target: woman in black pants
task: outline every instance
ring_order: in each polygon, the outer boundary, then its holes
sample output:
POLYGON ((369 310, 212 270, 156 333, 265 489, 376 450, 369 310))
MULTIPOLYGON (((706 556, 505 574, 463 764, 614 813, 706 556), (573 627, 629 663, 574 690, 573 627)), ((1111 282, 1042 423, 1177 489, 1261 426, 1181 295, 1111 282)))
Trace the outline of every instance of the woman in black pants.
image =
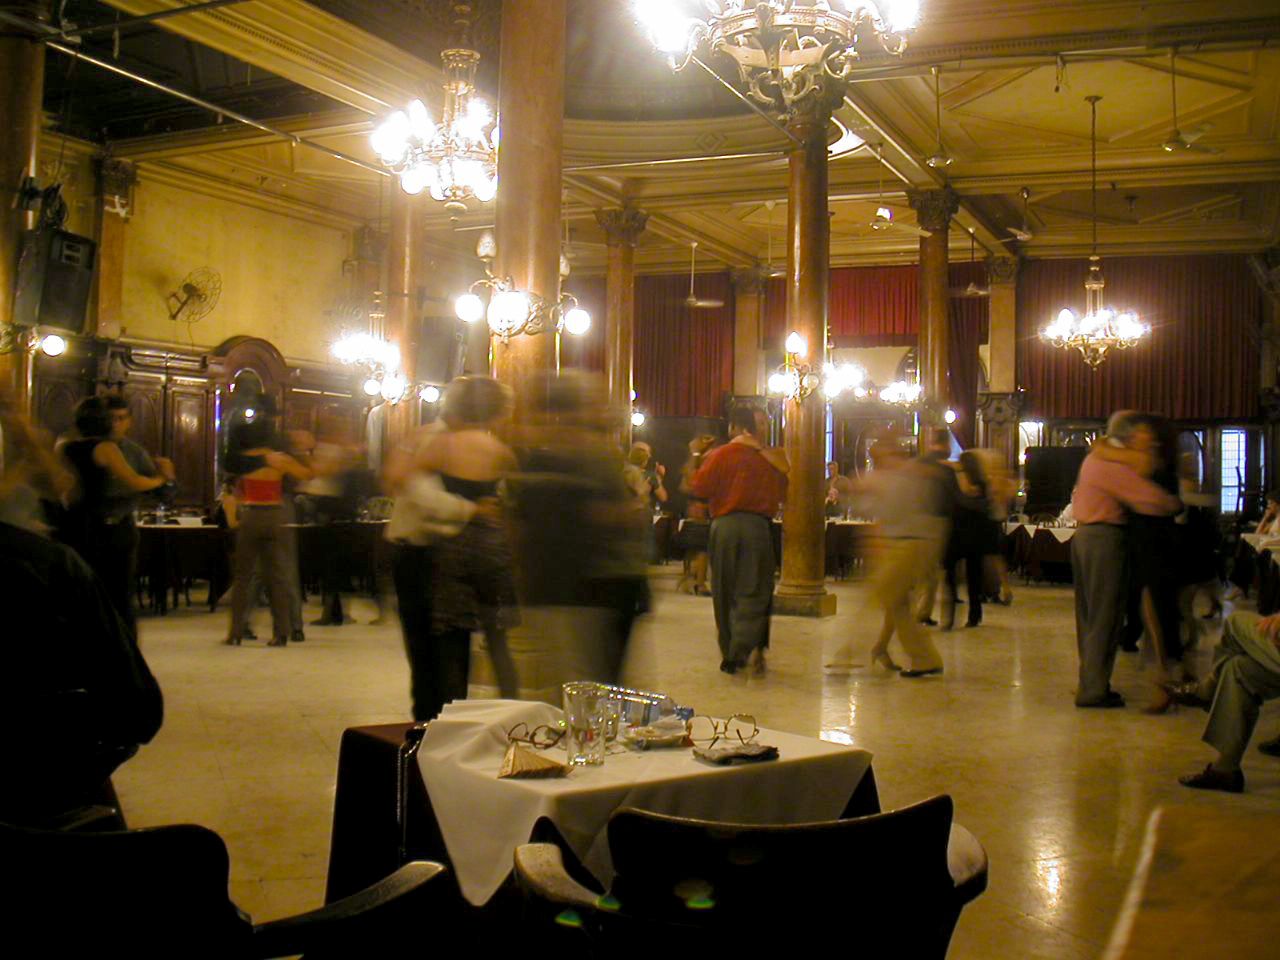
POLYGON ((953 511, 953 525, 944 562, 948 600, 942 623, 943 629, 951 629, 954 624, 955 607, 957 602, 957 568, 963 560, 968 590, 968 608, 967 627, 977 627, 982 622, 982 606, 984 557, 998 550, 998 524, 992 519, 988 483, 979 456, 967 450, 959 457, 961 494, 953 511))
POLYGON ((136 618, 133 605, 139 537, 133 517, 137 494, 163 488, 174 489, 172 464, 160 458, 155 463, 163 475, 155 477, 144 477, 131 468, 118 444, 110 438, 113 423, 111 410, 105 397, 88 397, 77 406, 74 424, 81 438, 62 445, 61 453, 77 477, 77 489, 59 530, 59 538, 78 552, 98 576, 122 619, 136 634, 136 618))

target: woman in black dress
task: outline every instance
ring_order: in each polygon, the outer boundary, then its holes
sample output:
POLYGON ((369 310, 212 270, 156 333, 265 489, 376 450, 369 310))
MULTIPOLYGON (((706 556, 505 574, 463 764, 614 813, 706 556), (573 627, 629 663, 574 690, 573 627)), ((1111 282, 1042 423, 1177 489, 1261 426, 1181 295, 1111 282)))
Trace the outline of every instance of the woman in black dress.
POLYGON ((960 455, 960 496, 953 510, 952 529, 944 561, 948 600, 943 614, 942 629, 952 629, 957 601, 957 572, 960 562, 964 562, 968 593, 968 608, 967 627, 978 627, 982 621, 982 612, 984 557, 998 549, 998 526, 992 518, 987 478, 978 455, 969 450, 960 455))

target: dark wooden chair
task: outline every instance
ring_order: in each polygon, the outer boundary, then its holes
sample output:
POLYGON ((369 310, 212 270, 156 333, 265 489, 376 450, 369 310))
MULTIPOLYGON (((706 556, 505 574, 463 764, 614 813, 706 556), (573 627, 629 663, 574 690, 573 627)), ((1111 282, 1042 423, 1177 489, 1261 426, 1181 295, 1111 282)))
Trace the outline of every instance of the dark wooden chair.
POLYGON ((312 912, 257 925, 228 898, 229 859, 225 845, 216 832, 191 824, 106 833, 51 832, 0 824, 0 868, 4 876, 0 916, 8 943, 34 956, 61 957, 127 956, 131 957, 266 958, 306 953, 308 957, 369 956, 371 944, 404 944, 433 913, 431 901, 441 885, 428 882, 445 871, 441 864, 412 862, 365 890, 312 912))
POLYGON ((852 819, 794 825, 729 824, 664 816, 632 809, 619 810, 609 821, 608 842, 616 875, 607 895, 587 888, 567 873, 559 846, 528 843, 515 851, 516 875, 526 896, 530 925, 586 942, 602 956, 652 956, 655 943, 715 949, 718 955, 762 956, 766 947, 837 942, 853 954, 866 957, 943 958, 962 907, 986 890, 988 866, 985 851, 973 835, 952 820, 952 798, 939 796, 896 811, 852 819))

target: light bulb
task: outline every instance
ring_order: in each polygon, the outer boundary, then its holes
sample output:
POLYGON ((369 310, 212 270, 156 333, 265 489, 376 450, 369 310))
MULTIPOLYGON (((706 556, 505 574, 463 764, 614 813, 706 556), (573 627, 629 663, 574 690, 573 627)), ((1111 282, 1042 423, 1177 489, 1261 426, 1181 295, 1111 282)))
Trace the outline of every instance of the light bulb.
POLYGON ((633 404, 638 397, 638 392, 633 389, 630 393, 630 399, 633 404))
POLYGON ((396 374, 390 374, 383 379, 380 392, 384 400, 390 403, 396 403, 402 398, 406 388, 406 382, 403 376, 396 374))
POLYGON ((787 337, 785 343, 785 349, 787 353, 800 357, 807 356, 807 343, 804 337, 797 332, 792 331, 787 337))
POLYGON ((455 311, 458 318, 467 323, 476 323, 485 316, 485 305, 479 296, 473 293, 467 293, 458 297, 455 302, 455 311))
POLYGON ((402 190, 407 194, 412 195, 420 194, 427 185, 428 181, 427 171, 422 166, 411 166, 400 174, 400 182, 402 190))
POLYGON ((690 26, 695 22, 684 16, 677 3, 672 0, 636 0, 633 6, 637 20, 646 30, 654 46, 660 51, 670 54, 680 54, 687 49, 690 37, 690 26))
POLYGON ((371 377, 363 383, 363 389, 365 394, 371 397, 379 395, 382 389, 381 382, 375 378, 371 377))
POLYGON ((900 33, 908 31, 914 28, 919 20, 920 7, 919 0, 890 0, 885 4, 884 21, 891 32, 900 33))
POLYGON ((488 176, 486 175, 481 177, 473 187, 474 196, 479 202, 486 203, 492 201, 496 196, 497 185, 496 180, 496 176, 488 176))
POLYGON ((520 291, 509 290, 496 293, 490 301, 487 312, 488 319, 491 329, 498 333, 506 333, 520 329, 528 319, 530 307, 528 297, 520 291))
POLYGON ((415 99, 409 103, 408 112, 408 120, 410 128, 415 136, 424 143, 430 140, 434 134, 435 128, 425 105, 420 99, 415 99))
POLYGON ((958 417, 956 411, 949 409, 945 411, 944 420, 948 425, 955 423, 958 417))
POLYGON ((440 391, 438 387, 433 385, 428 385, 423 387, 419 393, 419 398, 424 402, 431 404, 438 402, 440 398, 440 391))
POLYGON ((583 336, 589 331, 591 324, 590 314, 584 309, 580 307, 576 307, 569 310, 565 316, 565 331, 575 336, 583 336))
POLYGON ((787 394, 787 378, 785 374, 775 372, 769 376, 767 385, 770 393, 779 394, 787 394))
POLYGON ((634 411, 631 416, 631 423, 633 427, 638 428, 642 427, 646 421, 645 415, 639 411, 634 411))
POLYGON ((45 355, 51 357, 56 357, 62 355, 67 350, 67 341, 62 337, 56 334, 49 334, 42 338, 40 342, 40 348, 45 355))
POLYGON ((492 230, 485 230, 481 234, 477 242, 476 253, 477 257, 481 259, 487 260, 495 258, 497 254, 496 238, 492 230))
POLYGON ((255 419, 257 413, 255 408, 250 407, 245 409, 244 413, 244 417, 246 421, 251 421, 255 419))

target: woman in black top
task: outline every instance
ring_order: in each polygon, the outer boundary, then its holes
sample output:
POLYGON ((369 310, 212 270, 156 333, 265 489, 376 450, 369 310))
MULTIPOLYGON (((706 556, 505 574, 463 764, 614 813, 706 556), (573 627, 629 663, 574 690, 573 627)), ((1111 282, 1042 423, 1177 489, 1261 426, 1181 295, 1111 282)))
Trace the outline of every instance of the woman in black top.
POLYGON ((962 560, 965 565, 968 594, 968 614, 966 626, 977 627, 982 622, 982 604, 984 557, 997 550, 998 526, 992 518, 987 480, 979 457, 970 450, 960 455, 960 496, 953 510, 953 525, 944 562, 949 602, 944 610, 943 630, 953 627, 957 593, 957 569, 962 560))
POLYGON ((173 487, 173 467, 166 459, 156 461, 162 476, 143 477, 131 468, 120 448, 110 437, 112 426, 111 410, 104 397, 90 397, 82 401, 76 409, 75 426, 81 437, 62 445, 61 453, 77 477, 77 488, 59 531, 60 539, 77 551, 100 578, 119 614, 129 627, 136 631, 136 619, 133 608, 139 538, 132 514, 135 498, 114 493, 113 478, 132 494, 173 487))

